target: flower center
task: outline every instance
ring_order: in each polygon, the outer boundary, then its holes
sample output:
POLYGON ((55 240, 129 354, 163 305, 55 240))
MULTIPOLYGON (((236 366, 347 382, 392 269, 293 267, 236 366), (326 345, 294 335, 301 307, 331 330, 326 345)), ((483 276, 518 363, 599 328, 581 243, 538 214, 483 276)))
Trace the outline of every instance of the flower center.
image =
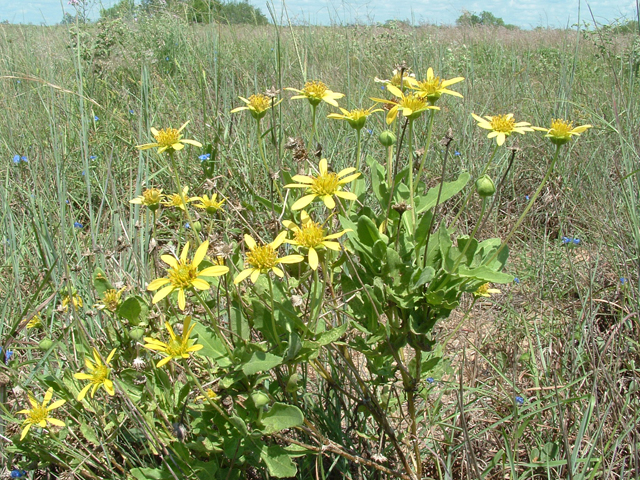
POLYGON ((413 94, 409 94, 404 97, 400 103, 401 108, 407 108, 411 109, 413 113, 423 110, 426 106, 425 100, 413 94))
POLYGON ((567 122, 561 119, 554 119, 551 124, 551 128, 549 134, 555 137, 569 137, 571 136, 570 132, 574 126, 572 122, 567 123, 567 122))
POLYGON ((94 384, 102 384, 108 378, 110 370, 107 366, 103 365, 96 367, 93 372, 91 382, 94 384))
POLYGON ((323 96, 328 89, 327 85, 320 81, 311 81, 306 83, 303 89, 304 94, 308 97, 310 97, 318 99, 322 99, 323 96))
POLYGON ((42 405, 38 405, 31 410, 28 414, 29 423, 33 424, 37 424, 47 419, 48 417, 48 411, 46 407, 42 405))
POLYGON ((148 206, 153 205, 158 205, 161 199, 161 190, 154 188, 151 189, 148 189, 143 192, 143 203, 148 206))
POLYGON ((184 203, 181 195, 179 194, 171 194, 173 195, 169 195, 169 200, 167 203, 172 206, 179 207, 184 205, 184 203))
POLYGON ((269 245, 265 245, 263 246, 258 246, 247 254, 247 261, 253 268, 261 270, 267 270, 273 268, 277 263, 277 252, 269 245))
POLYGON ((181 136, 178 130, 173 128, 160 129, 155 137, 157 143, 161 146, 166 147, 170 147, 176 143, 180 140, 181 136))
MULTIPOLYGON (((390 81, 391 84, 399 88, 401 87, 400 72, 399 70, 394 70, 394 74, 390 81)), ((405 70, 403 74, 403 78, 406 86, 407 83, 407 79, 410 75, 408 71, 405 70)))
POLYGON ((121 294, 114 289, 110 289, 105 291, 103 301, 106 308, 112 312, 114 312, 118 308, 120 301, 121 294))
POLYGON ((490 284, 488 283, 486 283, 477 288, 477 289, 475 293, 480 296, 485 295, 488 293, 488 288, 489 290, 490 284))
POLYGON ((250 105, 256 112, 260 113, 266 111, 270 106, 271 102, 270 98, 263 94, 258 94, 256 95, 252 95, 248 98, 250 105))
POLYGON ((184 264, 180 262, 176 268, 172 267, 168 269, 168 277, 172 285, 177 288, 187 288, 192 285, 192 281, 196 278, 198 273, 191 263, 184 264))
POLYGON ((300 245, 309 248, 314 248, 321 244, 324 238, 324 231, 318 223, 310 221, 303 226, 301 230, 296 231, 294 235, 296 242, 300 245))
POLYGON ((184 354, 186 349, 180 336, 180 340, 173 340, 167 345, 166 352, 169 356, 176 358, 176 357, 180 357, 184 354))
POLYGON ((493 117, 490 124, 493 131, 509 134, 514 130, 515 126, 515 120, 511 117, 510 119, 505 115, 499 115, 493 117))
POLYGON ((314 178, 312 183, 309 189, 315 194, 321 196, 332 195, 338 190, 339 184, 339 180, 337 174, 333 172, 329 172, 314 178))

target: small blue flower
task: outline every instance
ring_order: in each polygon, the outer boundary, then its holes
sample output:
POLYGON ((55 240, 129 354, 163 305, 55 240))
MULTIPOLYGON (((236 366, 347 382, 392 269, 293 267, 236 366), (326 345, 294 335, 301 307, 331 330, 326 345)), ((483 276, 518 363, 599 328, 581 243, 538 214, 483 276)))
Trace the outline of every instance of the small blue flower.
POLYGON ((205 161, 210 159, 210 154, 208 153, 204 153, 206 154, 203 154, 198 157, 201 162, 205 161))
POLYGON ((168 55, 165 59, 167 61, 169 61, 170 60, 168 55))
POLYGON ((190 226, 189 222, 186 222, 184 226, 187 230, 188 228, 189 230, 190 226))
POLYGON ((513 281, 514 281, 514 283, 518 284, 520 283, 520 279, 517 277, 515 277, 513 281))
POLYGON ((623 277, 620 278, 620 283, 623 284, 627 283, 626 282, 626 279, 623 277))
POLYGON ((17 80, 17 83, 21 83, 21 80, 17 80))
POLYGON ((24 470, 12 470, 10 474, 11 476, 11 478, 20 478, 24 476, 26 476, 27 472, 24 470))
POLYGON ((96 114, 94 117, 94 121, 99 121, 99 118, 96 114))
POLYGON ((97 157, 95 155, 91 155, 89 158, 92 160, 96 159, 97 157))
POLYGON ((71 203, 70 202, 68 198, 65 202, 67 205, 71 203))
POLYGON ((85 176, 85 171, 83 171, 85 170, 81 171, 81 175, 84 176, 85 176))
POLYGON ((519 405, 523 405, 525 401, 523 397, 519 396, 516 396, 515 398, 515 402, 519 405))
POLYGON ((581 240, 578 238, 574 238, 573 241, 573 243, 577 245, 581 243, 581 240))
POLYGON ((460 156, 461 154, 460 152, 456 150, 454 153, 455 156, 460 156))
POLYGON ((527 201, 531 200, 530 199, 529 195, 525 195, 525 200, 527 201))
POLYGON ((135 113, 133 109, 130 109, 129 112, 129 114, 133 115, 135 113))
POLYGON ((563 244, 567 244, 572 242, 572 239, 569 238, 565 236, 562 237, 562 242, 563 244))
POLYGON ((429 377, 426 379, 427 383, 432 384, 433 384, 435 380, 433 379, 435 378, 429 377))
POLYGON ((74 221, 74 227, 80 229, 84 228, 83 227, 83 226, 80 222, 76 221, 75 223, 74 221))
POLYGON ((367 129, 367 132, 371 135, 373 134, 373 130, 371 129, 367 129))
POLYGON ((13 159, 13 163, 17 164, 20 163, 21 159, 20 155, 16 155, 18 154, 14 155, 13 159))
MULTIPOLYGON (((5 354, 5 364, 8 364, 10 360, 13 355, 13 351, 9 351, 7 350, 5 354)), ((2 347, 0 347, 0 355, 1 355, 3 351, 2 347)))

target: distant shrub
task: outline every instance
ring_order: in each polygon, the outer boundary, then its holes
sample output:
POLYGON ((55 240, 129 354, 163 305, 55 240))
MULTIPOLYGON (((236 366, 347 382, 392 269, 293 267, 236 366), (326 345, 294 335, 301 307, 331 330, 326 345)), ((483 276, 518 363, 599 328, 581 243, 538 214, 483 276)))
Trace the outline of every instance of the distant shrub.
POLYGON ((472 12, 464 11, 462 15, 456 20, 456 24, 460 26, 474 26, 478 25, 494 27, 503 27, 509 29, 518 29, 517 25, 506 24, 502 18, 497 17, 490 12, 486 11, 481 12, 479 15, 472 12))

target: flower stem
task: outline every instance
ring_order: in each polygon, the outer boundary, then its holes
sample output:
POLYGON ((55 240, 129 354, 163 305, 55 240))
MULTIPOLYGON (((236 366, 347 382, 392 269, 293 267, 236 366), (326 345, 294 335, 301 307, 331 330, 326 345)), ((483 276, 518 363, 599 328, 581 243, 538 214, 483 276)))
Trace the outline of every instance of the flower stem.
POLYGON ((277 182, 275 182, 271 174, 271 172, 266 160, 262 135, 261 125, 260 120, 257 120, 257 132, 259 149, 262 161, 269 180, 275 187, 277 191, 280 201, 284 203, 284 198, 277 182))
POLYGON ((533 206, 535 201, 541 193, 549 178, 553 170, 558 158, 561 145, 557 145, 554 157, 541 183, 529 201, 525 209, 505 240, 487 263, 488 265, 495 260, 511 239, 520 226, 528 212, 533 206))
MULTIPOLYGON (((356 164, 355 166, 356 172, 360 172, 361 148, 361 129, 356 129, 356 144, 357 142, 356 151, 356 164)), ((347 216, 350 216, 353 204, 357 202, 351 202, 348 211, 347 216)), ((360 179, 356 179, 354 183, 354 190, 355 186, 360 179)))
POLYGON ((408 131, 409 138, 408 150, 409 158, 409 170, 408 174, 409 178, 410 202, 411 208, 412 223, 415 228, 415 203, 413 169, 414 156, 413 151, 413 120, 409 119, 409 133, 408 131))
POLYGON ((427 139, 422 158, 416 177, 416 184, 419 184, 423 170, 429 150, 432 137, 432 133, 434 122, 435 114, 435 110, 431 110, 430 113, 429 123, 428 126, 427 139))
POLYGON ((316 113, 317 105, 312 105, 312 133, 310 141, 309 150, 313 149, 314 145, 312 143, 317 142, 316 119, 316 113))
POLYGON ((212 325, 217 335, 221 339, 230 358, 232 358, 232 352, 230 346, 231 344, 224 334, 222 332, 218 324, 217 320, 215 316, 209 307, 204 300, 200 295, 196 289, 193 289, 194 293, 198 300, 209 316, 211 320, 212 325))
POLYGON ((269 292, 270 296, 271 310, 272 310, 271 315, 273 334, 277 343, 278 347, 281 347, 281 342, 278 333, 276 324, 275 313, 275 309, 272 280, 268 273, 267 277, 269 285, 269 292))
POLYGON ((197 247, 201 242, 198 234, 193 227, 193 225, 189 211, 187 205, 187 199, 184 194, 180 180, 179 175, 175 161, 174 155, 174 151, 171 149, 168 150, 172 168, 174 172, 174 178, 176 182, 176 187, 184 205, 187 221, 192 228, 190 228, 194 236, 197 247))

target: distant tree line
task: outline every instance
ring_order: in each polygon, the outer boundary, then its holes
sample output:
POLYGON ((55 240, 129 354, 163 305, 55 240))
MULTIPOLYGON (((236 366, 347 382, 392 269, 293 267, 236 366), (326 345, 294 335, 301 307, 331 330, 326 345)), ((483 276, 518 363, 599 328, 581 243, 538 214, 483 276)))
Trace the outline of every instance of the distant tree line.
POLYGON ((456 21, 457 26, 478 26, 501 27, 509 29, 518 29, 517 25, 506 24, 502 18, 497 17, 490 12, 484 11, 479 14, 467 11, 463 11, 463 13, 456 21))

